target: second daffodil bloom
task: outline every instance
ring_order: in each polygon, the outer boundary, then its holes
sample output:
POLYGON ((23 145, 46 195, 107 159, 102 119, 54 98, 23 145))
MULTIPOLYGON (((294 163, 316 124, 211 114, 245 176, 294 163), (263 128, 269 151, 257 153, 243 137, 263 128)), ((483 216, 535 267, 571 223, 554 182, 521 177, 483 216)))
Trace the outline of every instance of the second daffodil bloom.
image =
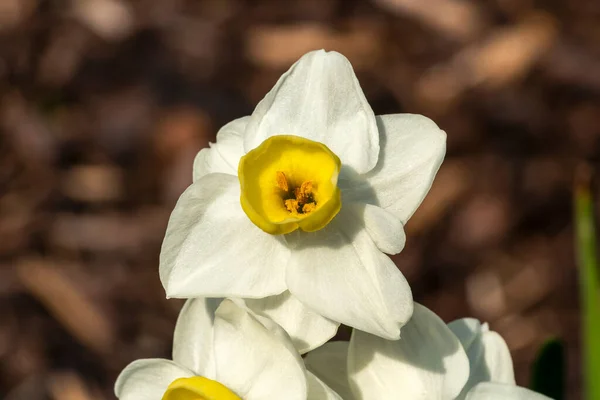
POLYGON ((275 399, 304 400, 341 400, 339 396, 312 374, 306 371, 302 360, 285 332, 270 320, 253 315, 230 300, 224 300, 220 305, 218 300, 193 299, 188 301, 182 309, 174 332, 173 360, 157 359, 144 359, 135 361, 125 368, 118 378, 114 389, 119 400, 269 400, 275 399))
POLYGON ((314 51, 305 55, 283 75, 250 116, 233 121, 220 130, 215 144, 199 153, 194 164, 194 182, 180 198, 171 216, 161 252, 160 277, 169 297, 230 297, 260 299, 276 295, 295 303, 313 323, 322 325, 320 337, 304 337, 295 330, 303 328, 275 315, 270 315, 296 339, 305 342, 304 350, 320 345, 332 336, 340 323, 389 339, 399 338, 401 326, 411 317, 413 306, 411 291, 404 277, 387 255, 399 253, 405 244, 404 225, 419 205, 429 189, 445 154, 445 133, 426 117, 408 114, 375 116, 364 96, 349 61, 337 52, 314 51))
POLYGON ((474 319, 460 319, 447 325, 431 311, 416 303, 414 313, 409 323, 403 328, 401 340, 392 341, 354 330, 350 342, 331 342, 309 353, 305 359, 307 367, 346 400, 369 400, 373 399, 404 400, 550 400, 545 396, 515 385, 513 365, 508 347, 502 338, 474 319))

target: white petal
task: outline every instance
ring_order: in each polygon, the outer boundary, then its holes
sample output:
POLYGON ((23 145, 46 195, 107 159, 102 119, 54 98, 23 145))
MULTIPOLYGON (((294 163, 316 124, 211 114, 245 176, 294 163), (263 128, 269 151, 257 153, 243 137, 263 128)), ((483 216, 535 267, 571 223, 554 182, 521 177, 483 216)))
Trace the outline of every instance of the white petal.
POLYGON ((239 307, 230 300, 223 300, 216 313, 214 337, 215 353, 217 372, 217 380, 234 391, 245 400, 253 400, 276 399, 305 400, 307 392, 305 370, 302 360, 283 330, 279 328, 279 333, 274 333, 275 326, 266 327, 245 309, 239 307))
POLYGON ((306 375, 307 385, 307 400, 351 400, 348 398, 343 398, 335 392, 324 383, 320 380, 314 375, 307 371, 306 375))
POLYGON ((464 387, 459 399, 463 399, 472 387, 481 382, 492 382, 510 384, 515 385, 515 380, 512 359, 508 348, 504 340, 495 332, 488 330, 487 325, 481 325, 479 321, 469 318, 452 321, 448 326, 459 339, 469 358, 470 366, 470 375, 468 383, 464 387))
POLYGON ((379 136, 374 114, 366 100, 349 61, 339 53, 320 50, 307 53, 281 77, 275 86, 257 106, 245 130, 244 145, 245 151, 250 151, 269 137, 283 134, 300 136, 325 144, 341 159, 342 163, 351 167, 358 173, 366 173, 376 165, 379 153, 379 136))
POLYGON ((220 299, 213 299, 198 298, 187 300, 181 310, 175 327, 173 343, 173 361, 180 365, 187 367, 198 375, 204 376, 210 379, 214 379, 215 371, 213 343, 213 328, 215 311, 221 301, 220 299))
POLYGON ((509 349, 505 341, 497 332, 489 331, 483 333, 482 337, 485 363, 489 371, 492 382, 510 384, 515 384, 515 380, 513 364, 509 349))
POLYGON ((117 379, 115 385, 115 395, 120 400, 161 400, 168 386, 175 380, 181 378, 195 375, 190 371, 169 360, 159 359, 143 359, 134 361, 123 370, 117 379))
POLYGON ((261 299, 248 299, 244 300, 246 306, 256 314, 270 318, 282 327, 288 334, 291 338, 298 352, 302 354, 320 346, 333 337, 336 333, 339 326, 339 323, 330 320, 311 310, 305 306, 288 291, 286 291, 279 295, 271 296, 261 299))
POLYGON ((355 215, 357 219, 363 223, 372 240, 382 252, 389 254, 398 254, 404 247, 406 240, 403 223, 398 217, 382 208, 370 204, 358 203, 350 203, 343 206, 355 215))
POLYGON ((323 229, 315 232, 296 232, 287 236, 292 252, 287 270, 287 282, 290 292, 311 309, 328 318, 367 332, 387 338, 394 339, 399 337, 401 327, 412 315, 412 293, 404 277, 391 260, 377 248, 364 228, 350 215, 343 209, 336 218, 323 229))
POLYGON ((348 189, 345 194, 350 199, 359 199, 365 202, 377 205, 393 213, 405 224, 420 204, 429 190, 445 154, 446 142, 446 135, 444 131, 440 130, 434 122, 424 116, 409 114, 395 114, 376 117, 380 134, 381 151, 377 166, 364 176, 365 180, 356 182, 352 179, 352 174, 342 172, 339 182, 340 187, 348 189))
POLYGON ((202 149, 197 155, 194 161, 193 172, 193 182, 210 173, 226 173, 232 175, 237 175, 237 170, 240 158, 244 155, 243 144, 243 134, 250 117, 242 117, 227 124, 220 129, 216 136, 216 143, 211 143, 209 148, 202 149))
POLYGON ((468 359, 459 341, 442 320, 429 310, 419 304, 415 304, 413 318, 402 328, 402 339, 395 341, 389 341, 355 330, 351 338, 348 359, 348 367, 350 384, 357 398, 365 400, 370 399, 409 399, 413 400, 446 399, 455 399, 468 379, 469 371, 468 359))
POLYGON ((170 218, 161 251, 159 272, 161 280, 169 297, 262 297, 282 293, 285 289, 285 266, 289 253, 283 237, 270 235, 262 231, 253 224, 242 210, 239 199, 240 193, 239 183, 236 176, 215 173, 207 175, 194 183, 182 194, 170 218))
POLYGON ((336 341, 327 343, 320 347, 308 353, 304 359, 306 368, 318 377, 331 388, 337 392, 343 399, 348 400, 354 398, 349 385, 347 367, 347 361, 349 342, 339 341, 336 341))
POLYGON ((541 394, 537 393, 525 388, 511 385, 495 383, 480 383, 469 392, 467 396, 467 400, 551 400, 550 398, 541 394))
POLYGON ((471 318, 465 318, 457 320, 448 323, 448 326, 452 332, 456 335, 466 352, 472 347, 474 343, 478 342, 480 340, 481 330, 481 323, 477 319, 471 318))

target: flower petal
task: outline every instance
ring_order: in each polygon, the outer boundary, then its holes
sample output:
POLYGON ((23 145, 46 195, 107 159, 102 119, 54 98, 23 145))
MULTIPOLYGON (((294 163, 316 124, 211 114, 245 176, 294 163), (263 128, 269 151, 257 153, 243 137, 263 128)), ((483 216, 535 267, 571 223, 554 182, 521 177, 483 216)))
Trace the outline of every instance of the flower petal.
POLYGON ((265 326, 249 312, 238 306, 231 300, 224 300, 216 311, 214 338, 215 354, 217 373, 217 380, 234 391, 241 397, 246 400, 280 399, 305 400, 307 392, 305 370, 302 360, 290 340, 282 329, 278 328, 280 332, 274 332, 277 328, 273 325, 265 326))
POLYGON ((477 385, 468 393, 467 400, 552 400, 548 397, 543 395, 522 387, 504 384, 484 382, 477 385))
POLYGON ((298 352, 302 354, 320 346, 333 337, 337 331, 339 323, 330 320, 311 310, 305 306, 288 291, 286 291, 279 295, 271 296, 261 299, 248 299, 244 300, 246 306, 256 314, 267 317, 271 319, 282 327, 290 336, 298 352))
POLYGON ((355 398, 351 391, 348 379, 347 361, 349 342, 339 341, 335 341, 327 343, 320 347, 308 353, 304 360, 307 369, 313 373, 337 393, 345 400, 355 398))
POLYGON ((406 241, 406 237, 403 224, 398 217, 382 208, 370 204, 358 203, 351 203, 344 206, 354 214, 357 219, 363 223, 372 240, 382 252, 389 254, 397 254, 403 249, 406 241))
POLYGON ((459 339, 469 358, 470 366, 470 375, 469 380, 463 389, 459 399, 464 399, 471 388, 481 382, 492 382, 509 384, 514 385, 515 383, 513 364, 509 349, 502 337, 495 332, 489 330, 486 324, 482 325, 478 320, 470 318, 466 318, 451 322, 447 325, 459 339))
POLYGON ((286 278, 290 292, 308 307, 330 319, 385 338, 396 339, 400 336, 400 328, 412 315, 412 296, 410 288, 403 275, 389 258, 379 251, 362 225, 342 208, 342 212, 325 228, 317 232, 292 234, 287 236, 292 252, 288 266, 286 278))
POLYGON ((282 237, 273 236, 263 232, 250 221, 241 208, 239 199, 240 193, 239 184, 236 177, 229 175, 216 173, 207 175, 194 183, 182 194, 170 218, 161 251, 159 269, 161 280, 169 297, 261 297, 278 294, 286 289, 284 280, 285 266, 289 253, 282 237))
POLYGON ((216 143, 211 143, 209 148, 202 149, 197 155, 194 161, 193 170, 193 182, 210 173, 226 173, 232 175, 237 175, 237 169, 240 158, 244 155, 243 144, 243 134, 249 119, 249 115, 232 121, 221 128, 216 136, 216 143))
POLYGON ((179 378, 194 376, 193 372, 176 364, 172 361, 163 359, 143 359, 134 361, 123 370, 117 379, 115 385, 115 395, 120 400, 160 400, 169 385, 175 380, 179 378))
POLYGON ((351 400, 348 398, 342 398, 324 383, 314 375, 308 371, 306 372, 307 388, 307 400, 351 400))
POLYGON ((180 365, 187 367, 198 375, 206 377, 214 380, 215 372, 213 341, 213 328, 215 311, 220 303, 221 299, 215 299, 195 298, 187 301, 181 310, 175 327, 173 343, 173 361, 180 365))
POLYGON ((496 383, 515 384, 515 378, 513 364, 509 349, 505 341, 497 332, 491 331, 485 331, 482 336, 485 362, 490 372, 491 381, 496 383))
POLYGON ((395 114, 376 117, 380 135, 381 152, 376 167, 358 181, 348 171, 340 177, 339 184, 342 189, 346 189, 344 194, 349 198, 377 205, 393 213, 405 224, 420 204, 427 193, 445 155, 446 143, 446 135, 444 131, 440 130, 434 122, 424 116, 409 114, 395 114))
POLYGON ((326 52, 322 50, 307 53, 281 77, 274 87, 257 106, 250 119, 246 128, 244 140, 244 148, 246 152, 252 150, 269 137, 282 134, 301 136, 327 145, 343 162, 359 173, 366 173, 376 165, 379 153, 379 136, 373 112, 366 100, 350 63, 344 56, 336 52, 326 52))
POLYGON ((402 339, 394 341, 389 341, 354 329, 351 340, 348 357, 348 368, 350 384, 358 399, 389 399, 398 398, 415 400, 436 399, 452 399, 459 394, 469 375, 468 358, 456 337, 439 317, 423 306, 415 304, 414 313, 410 321, 402 328, 402 339))
POLYGON ((471 318, 465 318, 457 320, 448 323, 448 326, 452 332, 456 335, 466 352, 476 343, 480 340, 481 330, 481 323, 477 319, 471 318))

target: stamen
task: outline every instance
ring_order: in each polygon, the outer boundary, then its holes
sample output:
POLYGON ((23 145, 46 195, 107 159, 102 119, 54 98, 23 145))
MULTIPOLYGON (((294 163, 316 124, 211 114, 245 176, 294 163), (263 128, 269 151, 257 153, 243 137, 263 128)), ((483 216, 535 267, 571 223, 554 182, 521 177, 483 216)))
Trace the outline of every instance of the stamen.
POLYGON ((283 199, 285 207, 292 215, 305 214, 312 212, 316 209, 316 203, 313 194, 313 185, 312 181, 306 181, 301 184, 300 187, 291 188, 283 171, 276 171, 276 184, 278 188, 285 192, 283 199))
POLYGON ((280 171, 276 171, 276 183, 278 187, 282 190, 286 192, 288 192, 289 188, 288 184, 287 179, 284 173, 280 171))
POLYGON ((306 213, 310 213, 312 211, 316 208, 316 204, 313 202, 309 203, 307 203, 302 206, 302 212, 306 214, 306 213))
POLYGON ((293 214, 298 212, 299 206, 298 201, 295 199, 288 199, 284 201, 286 208, 289 212, 293 214))
POLYGON ((308 203, 313 201, 312 198, 312 190, 313 186, 311 181, 305 181, 307 182, 303 182, 300 188, 296 188, 295 193, 296 199, 297 199, 299 203, 308 203))

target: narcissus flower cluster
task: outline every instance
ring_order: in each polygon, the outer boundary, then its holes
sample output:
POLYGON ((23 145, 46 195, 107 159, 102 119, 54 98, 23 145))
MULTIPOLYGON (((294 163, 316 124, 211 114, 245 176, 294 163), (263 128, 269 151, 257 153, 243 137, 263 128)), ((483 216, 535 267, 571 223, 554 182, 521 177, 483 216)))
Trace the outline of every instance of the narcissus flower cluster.
POLYGON ((182 310, 175 329, 172 360, 154 359, 133 361, 120 375, 114 389, 119 400, 143 400, 402 399, 542 399, 540 395, 515 386, 511 359, 503 339, 476 320, 464 319, 446 325, 432 312, 414 302, 408 282, 388 256, 401 252, 405 242, 404 226, 428 192, 445 153, 445 133, 426 117, 409 114, 374 116, 348 60, 337 52, 314 51, 305 55, 284 74, 251 114, 223 126, 210 148, 201 150, 194 161, 193 184, 182 194, 170 218, 160 256, 159 275, 168 297, 189 299, 182 310), (328 342, 342 323, 355 329, 350 342, 328 342))

